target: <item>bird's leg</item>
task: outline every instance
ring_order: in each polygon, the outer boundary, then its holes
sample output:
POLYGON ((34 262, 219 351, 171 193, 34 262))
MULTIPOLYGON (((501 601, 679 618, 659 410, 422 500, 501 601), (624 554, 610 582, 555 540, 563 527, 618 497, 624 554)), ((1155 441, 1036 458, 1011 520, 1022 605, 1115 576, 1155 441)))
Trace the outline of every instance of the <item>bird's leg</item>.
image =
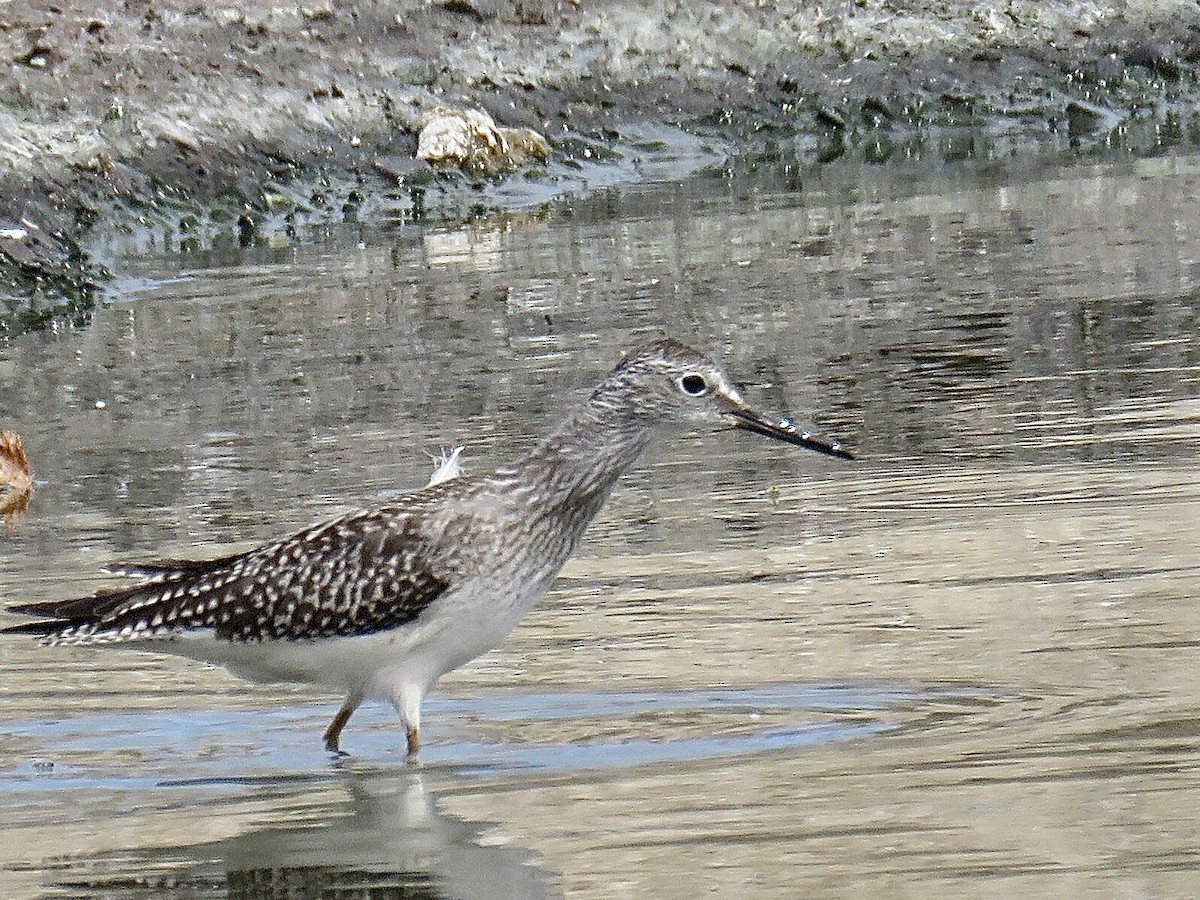
POLYGON ((420 706, 424 690, 423 686, 412 684, 405 684, 396 689, 393 695, 393 703, 406 730, 407 756, 410 761, 417 756, 420 747, 420 706))
POLYGON ((362 697, 357 695, 349 695, 324 733, 323 738, 326 750, 333 753, 340 753, 339 742, 340 734, 354 712, 362 701, 362 697))
POLYGON ((340 734, 353 713, 354 707, 344 707, 340 709, 323 735, 325 749, 330 752, 340 752, 339 743, 340 734))

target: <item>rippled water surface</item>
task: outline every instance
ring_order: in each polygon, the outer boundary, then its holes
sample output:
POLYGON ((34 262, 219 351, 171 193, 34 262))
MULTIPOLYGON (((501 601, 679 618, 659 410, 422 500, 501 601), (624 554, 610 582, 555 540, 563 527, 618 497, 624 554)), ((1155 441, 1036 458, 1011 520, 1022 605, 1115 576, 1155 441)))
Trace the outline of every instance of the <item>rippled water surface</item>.
POLYGON ((339 700, 295 688, 248 685, 196 663, 135 653, 45 649, 22 637, 0 637, 0 893, 7 897, 829 897, 1194 896, 1200 884, 1200 485, 1195 454, 1200 431, 1200 159, 1176 158, 1033 173, 831 174, 826 182, 708 179, 622 191, 450 230, 335 233, 312 246, 119 261, 122 285, 83 328, 24 335, 0 347, 0 427, 19 430, 39 480, 27 513, 0 535, 0 599, 61 599, 111 583, 98 570, 109 561, 220 554, 424 482, 431 452, 465 442, 468 469, 481 470, 526 448, 632 345, 667 332, 718 355, 756 403, 844 439, 861 457, 847 464, 737 433, 673 435, 624 480, 556 588, 501 648, 446 678, 428 702, 422 764, 406 765, 392 711, 368 706, 342 737, 351 757, 331 762, 317 740, 339 700))

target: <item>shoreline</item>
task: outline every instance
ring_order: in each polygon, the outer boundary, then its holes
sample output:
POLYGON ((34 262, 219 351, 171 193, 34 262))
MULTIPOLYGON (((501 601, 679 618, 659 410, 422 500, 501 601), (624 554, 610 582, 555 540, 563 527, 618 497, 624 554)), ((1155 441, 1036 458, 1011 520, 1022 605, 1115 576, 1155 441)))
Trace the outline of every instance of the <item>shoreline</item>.
POLYGON ((1119 151, 1134 155, 1200 144, 1200 6, 1185 2, 985 3, 866 1, 763 7, 747 2, 672 5, 651 9, 626 2, 395 2, 205 5, 175 0, 101 4, 84 10, 22 0, 0 7, 0 45, 6 57, 0 125, 0 335, 85 308, 111 278, 93 251, 123 237, 185 252, 215 242, 254 244, 321 222, 446 222, 646 178, 675 178, 729 161, 815 169, 846 158, 883 166, 929 147, 949 160, 1053 152, 1119 151), (484 110, 502 127, 534 129, 550 142, 551 158, 498 177, 439 171, 414 158, 422 118, 437 107, 484 110))

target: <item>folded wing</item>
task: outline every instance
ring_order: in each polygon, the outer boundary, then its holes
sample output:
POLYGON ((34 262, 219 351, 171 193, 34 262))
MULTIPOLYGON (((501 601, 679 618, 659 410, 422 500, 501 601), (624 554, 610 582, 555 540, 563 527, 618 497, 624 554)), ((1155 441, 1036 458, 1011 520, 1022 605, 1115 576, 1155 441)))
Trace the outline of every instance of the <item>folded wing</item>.
POLYGON ((446 590, 447 582, 430 566, 416 517, 402 512, 377 510, 350 514, 257 549, 209 561, 171 561, 133 566, 117 570, 144 577, 142 583, 78 599, 32 603, 9 607, 10 611, 41 617, 45 620, 9 627, 3 631, 40 635, 48 644, 97 644, 185 637, 189 631, 212 630, 217 638, 241 643, 272 639, 298 640, 378 632, 413 621, 446 590))

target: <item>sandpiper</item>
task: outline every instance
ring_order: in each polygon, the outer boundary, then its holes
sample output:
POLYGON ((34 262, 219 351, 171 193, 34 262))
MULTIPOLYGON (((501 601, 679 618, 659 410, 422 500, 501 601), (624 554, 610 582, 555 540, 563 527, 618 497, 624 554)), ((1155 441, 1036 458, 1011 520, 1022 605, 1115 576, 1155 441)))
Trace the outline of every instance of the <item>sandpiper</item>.
POLYGON ((323 735, 326 749, 338 754, 340 734, 357 707, 369 697, 391 701, 405 727, 409 755, 419 750, 421 700, 440 677, 499 644, 550 586, 621 475, 665 427, 695 424, 736 427, 839 458, 852 458, 840 445, 798 430, 790 419, 769 418, 751 408, 723 370, 698 352, 666 338, 630 354, 554 430, 521 459, 486 474, 451 478, 367 510, 348 513, 261 547, 211 560, 165 561, 120 569, 141 578, 140 583, 83 598, 12 605, 10 611, 44 618, 3 630, 40 636, 43 644, 66 646, 112 645, 177 654, 220 665, 249 680, 307 683, 343 693, 346 699, 323 735))

